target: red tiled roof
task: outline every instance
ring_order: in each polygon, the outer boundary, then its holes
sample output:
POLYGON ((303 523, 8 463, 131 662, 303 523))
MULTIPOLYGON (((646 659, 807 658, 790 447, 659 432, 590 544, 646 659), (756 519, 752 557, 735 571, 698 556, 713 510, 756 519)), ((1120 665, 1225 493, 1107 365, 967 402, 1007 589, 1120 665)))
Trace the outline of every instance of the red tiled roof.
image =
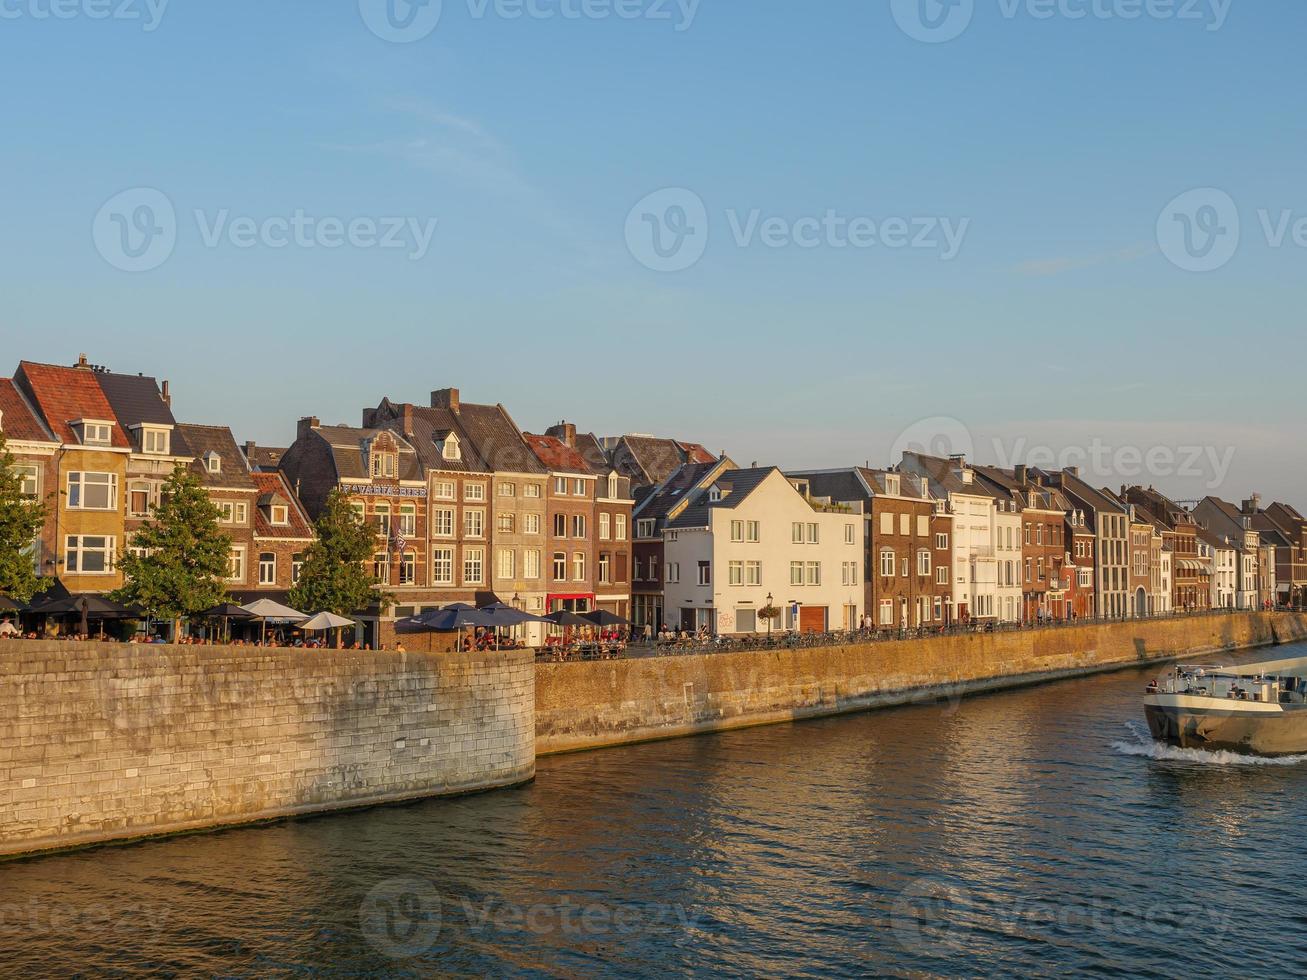
POLYGON ((577 450, 569 447, 556 437, 528 434, 524 434, 524 439, 540 461, 552 472, 570 472, 588 474, 592 472, 583 455, 577 450))
POLYGON ((69 423, 81 419, 92 419, 113 423, 111 446, 118 448, 130 448, 130 443, 93 372, 70 367, 22 362, 19 369, 26 381, 38 409, 54 434, 67 444, 78 445, 79 441, 69 423))
POLYGON ((313 537, 312 527, 302 507, 280 473, 254 472, 251 476, 259 492, 260 498, 267 494, 274 494, 285 499, 289 507, 289 525, 272 525, 266 518, 261 507, 254 507, 254 532, 257 537, 266 538, 285 538, 304 539, 313 537))
POLYGON ((25 400, 10 379, 0 379, 0 430, 9 440, 22 440, 34 442, 52 442, 51 435, 34 414, 25 400))
POLYGON ((685 454, 687 463, 711 463, 716 462, 718 457, 709 451, 701 444, 678 442, 677 444, 685 454))

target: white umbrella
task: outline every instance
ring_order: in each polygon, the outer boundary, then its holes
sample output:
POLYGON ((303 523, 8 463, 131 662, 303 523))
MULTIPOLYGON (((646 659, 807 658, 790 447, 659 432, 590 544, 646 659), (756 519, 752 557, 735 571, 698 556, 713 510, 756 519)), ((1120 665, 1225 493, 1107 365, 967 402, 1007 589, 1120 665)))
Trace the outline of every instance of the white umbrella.
POLYGON ((321 612, 300 625, 303 630, 317 631, 338 628, 355 625, 355 621, 327 612, 321 612))
POLYGON ((279 624, 298 623, 308 618, 304 614, 265 598, 240 607, 261 621, 261 643, 266 641, 266 626, 269 621, 279 624))

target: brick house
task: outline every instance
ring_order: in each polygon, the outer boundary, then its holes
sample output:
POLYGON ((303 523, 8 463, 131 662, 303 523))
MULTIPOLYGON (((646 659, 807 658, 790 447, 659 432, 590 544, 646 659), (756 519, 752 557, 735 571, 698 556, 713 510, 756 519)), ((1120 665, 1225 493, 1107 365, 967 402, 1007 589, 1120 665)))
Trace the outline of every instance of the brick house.
POLYGON ((1211 566, 1200 556, 1198 542, 1198 525, 1193 515, 1151 487, 1122 487, 1120 499, 1144 511, 1161 526, 1164 549, 1168 544, 1172 553, 1172 606, 1177 612, 1210 608, 1211 590, 1211 566))
POLYGON ((1066 517, 1069 506, 1065 496, 1057 489, 1045 486, 1039 473, 1023 465, 1018 465, 1011 470, 980 466, 975 468, 981 480, 1012 500, 1019 515, 1020 557, 1017 562, 1017 576, 1021 593, 1020 621, 1037 622, 1043 619, 1059 620, 1066 617, 1068 609, 1065 593, 1067 579, 1062 570, 1067 563, 1068 542, 1065 535, 1066 517))
MULTIPOLYGON (((14 470, 20 478, 24 494, 45 503, 48 515, 57 512, 60 503, 58 470, 59 442, 11 379, 0 379, 0 432, 14 461, 14 470)), ((48 519, 33 543, 32 561, 38 575, 47 577, 55 574, 57 553, 54 521, 48 519)))
POLYGON ((1062 491, 1069 503, 1084 519, 1083 528, 1093 533, 1094 581, 1092 591, 1095 603, 1095 615, 1101 618, 1126 618, 1129 614, 1128 591, 1129 569, 1129 515, 1124 504, 1113 495, 1097 489, 1081 479, 1078 467, 1068 467, 1060 471, 1038 471, 1039 478, 1047 485, 1062 491))
MULTIPOLYGON (((233 436, 228 428, 184 424, 176 427, 177 442, 187 446, 194 456, 188 467, 201 480, 210 498, 220 510, 219 526, 231 539, 231 552, 226 586, 229 592, 243 603, 254 600, 252 593, 259 581, 259 551, 254 538, 256 508, 259 491, 233 436)), ((143 493, 137 487, 132 493, 143 493)))
POLYGON ((546 603, 548 611, 586 612, 596 608, 596 562, 597 475, 593 473, 580 452, 554 436, 525 434, 526 442, 549 473, 546 497, 546 527, 549 544, 546 559, 547 580, 549 587, 546 603))
POLYGON ((267 597, 284 604, 288 601, 288 593, 297 584, 305 553, 316 537, 308 515, 286 482, 285 476, 278 472, 258 472, 251 475, 258 492, 254 510, 253 541, 254 547, 252 554, 257 555, 258 583, 251 598, 267 597))
POLYGON ((1291 505, 1275 502, 1265 509, 1265 516, 1281 534, 1288 546, 1283 565, 1277 575, 1279 585, 1284 596, 1284 604, 1296 609, 1307 607, 1307 520, 1291 505))

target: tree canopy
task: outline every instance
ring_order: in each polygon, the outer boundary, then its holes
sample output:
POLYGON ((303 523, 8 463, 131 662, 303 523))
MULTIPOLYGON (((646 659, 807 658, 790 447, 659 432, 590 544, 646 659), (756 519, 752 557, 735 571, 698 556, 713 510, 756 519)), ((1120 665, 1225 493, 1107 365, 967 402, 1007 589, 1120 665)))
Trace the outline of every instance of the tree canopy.
POLYGON ((0 594, 23 603, 30 601, 32 597, 48 588, 51 580, 39 576, 34 560, 33 546, 45 522, 46 510, 44 503, 23 493, 22 480, 15 470, 15 461, 8 448, 4 435, 0 432, 0 594))
POLYGON ((329 494, 315 525, 316 539, 306 551, 298 582, 288 598, 295 608, 312 613, 324 611, 347 617, 367 608, 373 602, 387 603, 390 597, 380 589, 368 566, 376 550, 375 531, 361 520, 351 507, 347 496, 338 489, 329 494))

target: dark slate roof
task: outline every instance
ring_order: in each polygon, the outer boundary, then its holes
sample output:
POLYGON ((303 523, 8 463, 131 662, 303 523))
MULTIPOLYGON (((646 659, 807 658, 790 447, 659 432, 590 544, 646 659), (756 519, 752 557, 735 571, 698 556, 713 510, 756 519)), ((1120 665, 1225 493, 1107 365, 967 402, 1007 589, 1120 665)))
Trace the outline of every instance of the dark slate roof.
POLYGON ((524 434, 525 442, 540 462, 552 473, 564 473, 594 475, 581 451, 570 447, 556 437, 544 435, 524 434))
POLYGON ((52 432, 66 445, 77 446, 80 442, 70 424, 80 419, 93 419, 112 424, 111 446, 129 450, 131 444, 125 431, 100 387, 95 373, 89 369, 25 362, 20 363, 15 381, 25 392, 52 432))
POLYGON ((230 428, 188 424, 178 425, 174 435, 180 434, 187 444, 194 459, 190 466, 191 471, 198 475, 206 487, 215 489, 250 490, 256 489, 245 457, 238 447, 230 428), (221 461, 221 472, 212 474, 207 468, 205 460, 210 452, 217 454, 221 461))
POLYGON ((0 430, 8 440, 53 443, 58 441, 45 425, 21 392, 10 379, 0 379, 0 430))
MULTIPOLYGON (((449 409, 412 406, 411 411, 411 433, 402 433, 402 418, 389 419, 378 423, 403 436, 412 444, 422 464, 427 468, 435 471, 489 473, 490 467, 480 454, 476 444, 460 423, 459 417, 449 409), (456 460, 445 459, 439 446, 450 432, 454 434, 460 445, 461 458, 456 460)), ((394 408, 402 413, 403 405, 394 408)))
POLYGON ((762 467, 751 469, 736 469, 724 473, 711 484, 724 492, 729 491, 722 499, 714 502, 709 500, 707 489, 699 490, 696 500, 666 526, 673 529, 700 528, 710 525, 709 516, 714 509, 734 509, 744 502, 752 492, 773 474, 781 472, 775 467, 762 467))
MULTIPOLYGON (((95 374, 101 389, 121 424, 129 430, 134 426, 144 423, 165 426, 176 426, 176 421, 170 408, 164 401, 156 379, 140 375, 130 375, 101 372, 95 374)), ((174 455, 186 455, 185 451, 177 452, 174 446, 174 455)), ((132 433, 133 443, 137 444, 136 434, 132 433)))
POLYGON ((548 471, 526 444, 519 428, 502 405, 482 405, 463 402, 458 413, 459 418, 482 458, 497 472, 543 474, 548 471))
POLYGON ((608 473, 614 469, 608 453, 604 450, 598 438, 592 433, 586 434, 578 434, 576 439, 577 447, 589 467, 596 472, 608 473))
POLYGON ((660 485, 647 492, 644 502, 637 505, 635 516, 641 519, 650 519, 661 520, 690 494, 708 477, 716 470, 717 464, 698 463, 681 466, 660 485))
POLYGON ((677 468, 687 461, 682 454, 675 440, 629 435, 621 439, 642 472, 627 474, 638 480, 643 479, 656 483, 666 480, 677 468))
POLYGON ((860 468, 848 468, 844 469, 816 471, 795 471, 787 473, 789 477, 808 481, 813 496, 827 498, 836 502, 864 502, 871 497, 867 487, 859 477, 860 468))
POLYGON ((364 452, 366 443, 384 433, 394 438, 399 450, 399 480, 421 482, 426 478, 414 447, 396 432, 386 429, 368 429, 343 426, 322 426, 313 430, 314 434, 324 441, 330 448, 338 479, 368 480, 372 477, 365 465, 364 452))
POLYGON ((259 493, 261 500, 270 495, 281 498, 288 504, 290 525, 271 525, 262 505, 254 509, 254 534, 261 538, 281 538, 304 539, 313 537, 312 525, 299 500, 289 487, 283 474, 274 472, 252 473, 252 479, 259 493))
POLYGON ((285 456, 287 449, 283 447, 269 447, 246 444, 248 450, 245 457, 253 470, 272 472, 277 470, 281 460, 285 456))
POLYGON ((1126 513, 1127 507, 1112 495, 1096 489, 1075 475, 1064 470, 1060 471, 1061 489, 1088 509, 1096 513, 1100 511, 1109 511, 1115 513, 1126 513))

